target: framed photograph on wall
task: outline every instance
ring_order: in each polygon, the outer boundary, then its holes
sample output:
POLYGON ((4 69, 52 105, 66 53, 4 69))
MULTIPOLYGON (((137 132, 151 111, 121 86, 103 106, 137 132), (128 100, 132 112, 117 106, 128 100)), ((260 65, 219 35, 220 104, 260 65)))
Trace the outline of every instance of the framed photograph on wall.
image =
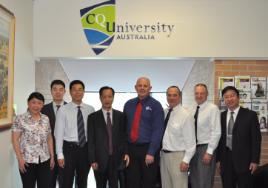
POLYGON ((14 14, 0 4, 0 130, 6 129, 11 127, 13 118, 13 86, 14 68, 13 70, 14 64, 14 51, 15 29, 15 18, 14 14))
POLYGON ((266 97, 266 77, 251 77, 251 96, 252 98, 261 99, 265 99, 266 97))

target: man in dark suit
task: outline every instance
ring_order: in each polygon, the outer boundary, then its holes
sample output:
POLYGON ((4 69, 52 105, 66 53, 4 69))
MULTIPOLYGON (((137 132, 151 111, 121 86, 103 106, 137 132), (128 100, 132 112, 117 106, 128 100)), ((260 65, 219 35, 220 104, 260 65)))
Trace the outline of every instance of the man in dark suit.
POLYGON ((223 187, 226 188, 236 188, 238 185, 238 188, 253 188, 253 178, 252 174, 257 168, 260 158, 261 137, 258 119, 257 114, 253 111, 243 108, 239 106, 239 91, 235 87, 231 86, 226 86, 222 91, 222 95, 224 99, 226 105, 228 109, 221 114, 221 128, 222 134, 218 148, 217 154, 218 163, 220 170, 222 179, 223 187))
POLYGON ((52 102, 47 104, 43 107, 41 112, 49 117, 50 124, 53 137, 54 150, 55 162, 55 166, 53 170, 51 171, 50 188, 56 188, 56 181, 58 180, 60 185, 59 174, 59 169, 58 165, 57 160, 55 149, 55 139, 54 134, 56 115, 57 111, 61 106, 62 105, 66 104, 66 103, 63 99, 65 92, 65 83, 61 80, 53 80, 50 85, 51 93, 53 100, 52 102))
POLYGON ((93 113, 88 116, 88 142, 89 162, 94 171, 95 178, 96 180, 97 188, 106 188, 107 180, 109 184, 109 188, 118 188, 118 167, 122 160, 126 162, 126 167, 129 162, 129 158, 127 154, 127 135, 126 130, 125 119, 123 113, 119 111, 112 109, 112 105, 114 97, 114 90, 110 87, 106 86, 99 89, 100 100, 102 104, 102 109, 93 113))

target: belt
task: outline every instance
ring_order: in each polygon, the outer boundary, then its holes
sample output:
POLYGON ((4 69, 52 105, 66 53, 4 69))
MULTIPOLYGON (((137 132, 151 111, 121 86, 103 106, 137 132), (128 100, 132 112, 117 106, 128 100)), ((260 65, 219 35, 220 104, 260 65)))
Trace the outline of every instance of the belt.
POLYGON ((161 150, 165 153, 171 153, 175 151, 171 151, 163 149, 161 150))
POLYGON ((68 146, 66 147, 76 148, 80 148, 79 143, 77 142, 69 141, 65 141, 64 139, 64 145, 68 146))
POLYGON ((197 144, 196 147, 208 146, 207 145, 209 144, 197 144))
POLYGON ((149 145, 149 143, 127 143, 131 146, 142 146, 140 147, 145 146, 149 145))

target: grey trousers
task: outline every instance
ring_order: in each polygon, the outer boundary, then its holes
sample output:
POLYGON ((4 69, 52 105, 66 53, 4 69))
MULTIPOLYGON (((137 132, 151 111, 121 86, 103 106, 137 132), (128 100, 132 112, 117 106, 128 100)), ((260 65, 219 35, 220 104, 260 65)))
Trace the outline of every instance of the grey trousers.
POLYGON ((215 171, 216 161, 215 153, 209 165, 205 165, 202 161, 203 156, 205 153, 207 149, 207 145, 203 145, 201 146, 197 146, 196 148, 196 152, 192 159, 190 163, 190 178, 191 188, 211 188, 213 187, 215 171))
POLYGON ((165 153, 162 151, 161 150, 160 163, 160 170, 161 174, 162 188, 187 188, 188 186, 188 177, 187 172, 181 172, 180 169, 180 164, 184 156, 184 153, 186 152, 177 152, 165 153))

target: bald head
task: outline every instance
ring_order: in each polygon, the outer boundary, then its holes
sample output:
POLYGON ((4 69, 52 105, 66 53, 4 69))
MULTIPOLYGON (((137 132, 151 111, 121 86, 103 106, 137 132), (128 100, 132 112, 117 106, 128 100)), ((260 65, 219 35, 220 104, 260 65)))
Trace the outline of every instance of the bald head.
POLYGON ((149 78, 145 77, 140 77, 139 79, 138 77, 135 87, 137 94, 138 92, 138 97, 141 99, 143 99, 147 97, 148 96, 149 96, 151 89, 152 88, 150 82, 149 78))
POLYGON ((141 82, 147 82, 148 85, 150 85, 150 79, 146 77, 139 77, 136 82, 136 86, 137 85, 141 82))

